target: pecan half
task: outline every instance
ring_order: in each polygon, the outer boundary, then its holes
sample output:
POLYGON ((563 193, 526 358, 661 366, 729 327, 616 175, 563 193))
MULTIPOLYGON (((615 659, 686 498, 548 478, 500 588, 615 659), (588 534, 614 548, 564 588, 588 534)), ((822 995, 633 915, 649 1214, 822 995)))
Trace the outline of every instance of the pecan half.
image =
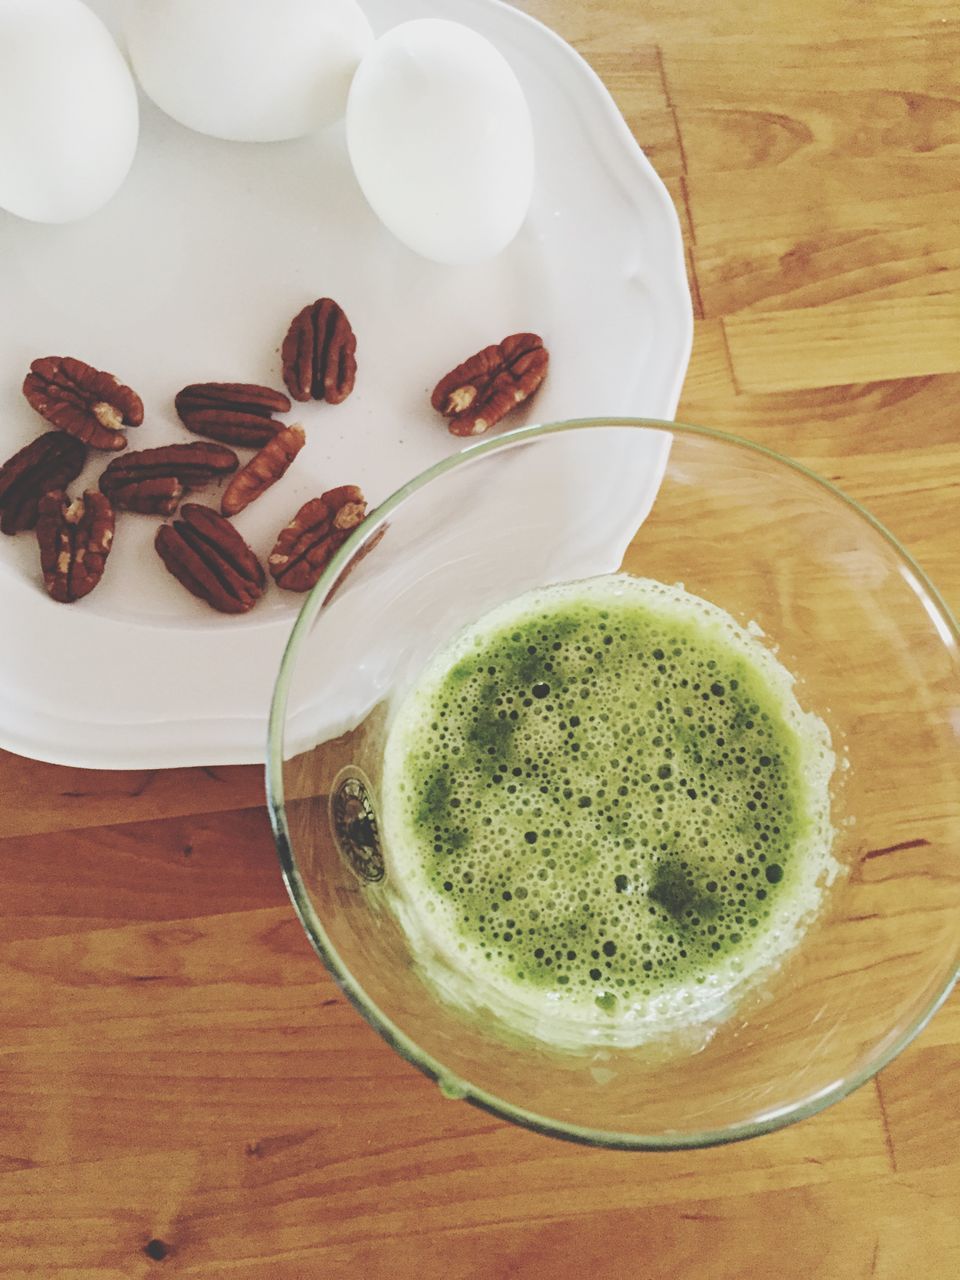
POLYGON ((221 503, 221 512, 226 516, 236 515, 281 478, 305 443, 304 429, 298 424, 283 428, 233 477, 223 495, 221 503))
POLYGON ((138 395, 110 374, 96 369, 82 361, 69 357, 47 357, 34 360, 23 385, 23 394, 34 409, 61 430, 68 432, 95 449, 120 450, 127 445, 127 436, 120 426, 137 426, 143 422, 143 404, 138 395))
POLYGON ((292 407, 288 397, 267 387, 253 384, 208 382, 186 386, 174 397, 177 414, 188 430, 232 446, 259 448, 266 444, 283 425, 271 416, 275 413, 288 413, 292 407))
POLYGON ((291 323, 281 349, 283 379, 292 397, 298 401, 323 400, 333 404, 342 402, 354 388, 356 371, 356 338, 349 322, 341 307, 333 299, 321 298, 301 310, 291 323))
POLYGON ((240 462, 232 450, 217 444, 199 442, 169 445, 126 453, 112 460, 102 473, 99 482, 101 491, 109 496, 115 507, 141 513, 169 515, 175 510, 184 494, 201 487, 236 470, 240 462))
POLYGON ((447 426, 452 434, 462 436, 481 434, 502 419, 506 414, 533 394, 546 376, 549 355, 539 335, 523 333, 509 336, 500 343, 488 346, 464 362, 439 381, 431 397, 432 406, 451 420, 447 426))
POLYGON ((346 485, 328 491, 304 504, 291 521, 280 533, 268 560, 269 572, 281 588, 304 593, 314 586, 332 557, 349 535, 362 521, 366 513, 366 501, 358 486, 346 485))
POLYGON ((0 530, 7 535, 35 527, 37 519, 39 499, 48 491, 64 488, 81 472, 86 459, 86 449, 80 441, 65 432, 48 432, 27 444, 0 467, 0 530))
POLYGON ((71 603, 90 593, 101 580, 112 543, 114 531, 114 513, 108 497, 92 489, 72 501, 61 488, 47 493, 40 499, 36 532, 39 546, 44 586, 49 595, 57 602, 71 603))
POLYGON ((186 589, 218 611, 231 614, 248 612, 262 595, 266 585, 266 578, 260 562, 234 526, 212 508, 187 502, 181 509, 179 518, 171 524, 162 524, 156 533, 155 548, 169 571, 186 589))

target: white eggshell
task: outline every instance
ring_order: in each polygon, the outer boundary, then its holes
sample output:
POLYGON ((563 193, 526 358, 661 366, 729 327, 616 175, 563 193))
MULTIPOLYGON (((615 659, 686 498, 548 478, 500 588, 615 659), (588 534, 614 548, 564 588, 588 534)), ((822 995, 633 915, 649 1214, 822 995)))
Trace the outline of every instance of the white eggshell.
POLYGON ((135 72, 147 94, 161 109, 181 123, 199 132, 234 141, 272 141, 299 137, 342 117, 352 74, 373 38, 369 23, 355 0, 131 0, 125 18, 125 32, 135 72))
POLYGON ((377 40, 358 68, 348 98, 346 118, 347 145, 356 177, 374 212, 404 244, 429 259, 452 264, 479 262, 495 255, 514 238, 528 211, 533 188, 534 150, 531 116, 522 88, 507 61, 490 42, 467 26, 441 19, 418 19, 396 26, 377 40))
POLYGON ((59 224, 89 215, 105 203, 117 190, 129 171, 137 146, 139 123, 136 89, 128 67, 106 27, 80 0, 0 0, 0 206, 22 218, 59 224))

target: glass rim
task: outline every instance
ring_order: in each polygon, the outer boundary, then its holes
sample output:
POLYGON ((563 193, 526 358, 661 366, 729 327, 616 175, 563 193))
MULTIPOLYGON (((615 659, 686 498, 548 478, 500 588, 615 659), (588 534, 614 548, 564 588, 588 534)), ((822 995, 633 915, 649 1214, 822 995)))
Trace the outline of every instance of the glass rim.
POLYGON ((960 977, 960 957, 926 1006, 897 1037, 856 1072, 791 1103, 776 1107, 750 1120, 713 1129, 686 1132, 666 1130, 651 1134, 592 1128, 553 1119, 512 1103, 453 1074, 405 1033, 369 997, 344 964, 315 913, 295 863, 286 822, 283 771, 284 722, 288 695, 300 646, 340 576, 354 554, 408 498, 443 475, 486 454, 551 435, 600 428, 647 429, 711 441, 758 454, 804 477, 830 494, 862 520, 890 546, 937 612, 931 620, 943 639, 945 631, 960 651, 960 627, 941 595, 914 558, 883 523, 841 489, 801 463, 762 444, 712 428, 654 418, 599 416, 523 426, 471 445, 429 467, 397 489, 364 519, 337 551, 301 607, 286 644, 271 699, 265 772, 267 804, 282 873, 292 904, 315 952, 355 1009, 397 1053, 436 1083, 444 1096, 460 1100, 542 1135, 607 1149, 646 1151, 688 1150, 728 1144, 769 1133, 815 1115, 860 1088, 897 1057, 918 1036, 946 1000, 960 977))

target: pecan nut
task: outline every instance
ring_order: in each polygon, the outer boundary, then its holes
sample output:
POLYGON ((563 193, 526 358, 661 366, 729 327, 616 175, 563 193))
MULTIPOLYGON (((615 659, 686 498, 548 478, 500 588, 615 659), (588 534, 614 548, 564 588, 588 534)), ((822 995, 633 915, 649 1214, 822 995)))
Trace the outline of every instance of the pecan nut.
POLYGON ((266 585, 266 578, 259 560, 233 525, 212 508, 187 502, 181 509, 179 518, 171 524, 162 524, 156 533, 155 548, 169 571, 186 589, 218 611, 232 614, 248 612, 262 595, 266 585))
POLYGON ((482 434, 535 392, 546 376, 549 355, 538 334, 521 333, 509 336, 500 343, 488 346, 461 364, 439 381, 431 397, 432 406, 449 419, 448 427, 451 433, 458 436, 470 436, 482 434))
POLYGON ((305 443, 304 429, 298 424, 283 428, 233 477, 223 495, 221 503, 221 513, 226 516, 236 515, 281 478, 305 443))
POLYGON ((306 592, 314 586, 334 554, 366 515, 366 501, 358 486, 346 485, 328 491, 304 504, 291 521, 280 533, 268 560, 268 569, 279 587, 296 592, 306 592))
POLYGON ((40 499, 47 491, 65 488, 82 471, 86 458, 86 448, 79 440, 65 432, 47 432, 21 449, 0 467, 0 530, 7 535, 35 527, 40 499))
POLYGON ((197 441, 128 452, 113 459, 101 474, 100 488, 111 500, 115 507, 146 514, 172 514, 184 495, 236 470, 240 462, 232 450, 221 445, 197 441))
POLYGON ((56 427, 73 435, 92 448, 106 450, 121 450, 127 445, 127 437, 121 426, 139 426, 143 420, 143 405, 139 396, 109 373, 100 371, 82 361, 69 357, 47 357, 33 360, 23 385, 23 393, 33 408, 56 427))
POLYGON ((36 531, 39 546, 44 587, 56 602, 71 603, 89 594, 101 580, 112 544, 114 531, 114 512, 108 497, 94 490, 86 491, 82 497, 71 500, 63 489, 47 492, 40 498, 36 531))
POLYGON ((236 447, 262 448, 284 424, 272 418, 273 414, 290 412, 291 403, 288 397, 267 387, 254 384, 210 382, 185 386, 175 397, 175 408, 183 424, 192 432, 236 447))
POLYGON ((281 349, 283 379, 292 397, 297 401, 324 400, 332 404, 343 402, 354 388, 356 372, 356 337, 342 308, 333 299, 321 298, 301 310, 291 323, 281 349))

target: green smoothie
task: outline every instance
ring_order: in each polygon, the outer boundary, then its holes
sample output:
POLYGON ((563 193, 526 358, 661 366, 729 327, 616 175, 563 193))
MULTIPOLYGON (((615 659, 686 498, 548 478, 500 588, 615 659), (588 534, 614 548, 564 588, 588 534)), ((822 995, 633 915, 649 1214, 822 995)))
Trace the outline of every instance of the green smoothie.
POLYGON ((400 919, 429 977, 432 956, 443 957, 445 994, 470 1006, 485 1005, 560 1042, 588 1027, 616 1041, 639 1042, 666 1030, 725 1017, 741 992, 795 947, 834 873, 829 788, 835 760, 823 721, 799 707, 790 675, 762 643, 720 609, 674 585, 614 575, 532 592, 492 611, 434 656, 401 705, 390 730, 384 759, 383 818, 389 874, 400 919))

